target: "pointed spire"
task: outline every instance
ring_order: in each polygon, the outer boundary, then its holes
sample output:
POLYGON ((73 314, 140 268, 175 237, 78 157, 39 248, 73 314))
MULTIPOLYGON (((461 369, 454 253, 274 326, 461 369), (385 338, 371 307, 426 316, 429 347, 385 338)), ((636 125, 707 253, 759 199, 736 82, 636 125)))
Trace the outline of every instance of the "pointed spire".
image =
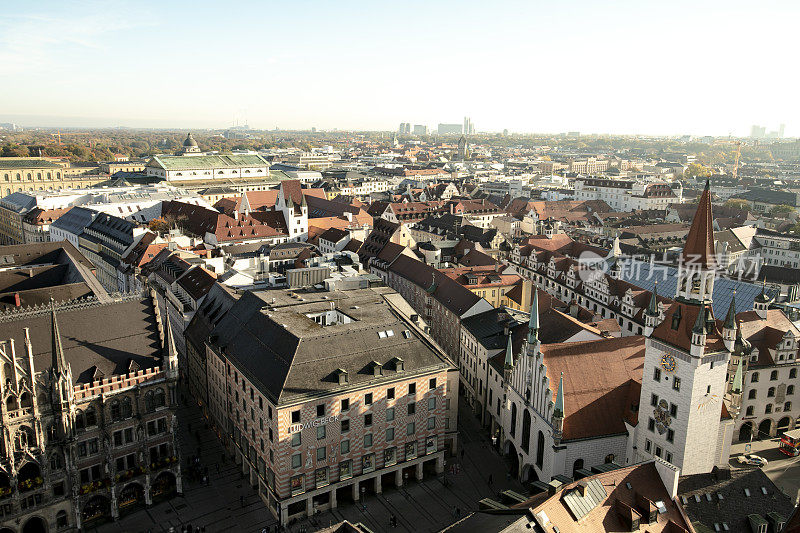
POLYGON ((555 401, 553 416, 563 418, 564 414, 564 404, 563 381, 563 372, 561 372, 560 377, 559 384, 555 401))
POLYGON ((51 352, 52 361, 51 363, 53 371, 57 374, 62 375, 66 372, 66 367, 60 333, 55 308, 55 302, 52 297, 50 301, 51 313, 52 341, 51 352))
POLYGON ((528 340, 528 344, 534 344, 538 342, 539 319, 538 306, 538 291, 535 286, 533 289, 533 301, 531 307, 529 323, 528 340))
POLYGON ((693 327, 692 332, 699 335, 703 335, 707 334, 706 325, 706 309, 705 304, 701 305, 698 313, 697 318, 693 327))
POLYGON ((658 283, 656 280, 654 287, 648 306, 647 311, 648 315, 653 316, 658 316, 658 296, 657 287, 658 283))
POLYGON ((504 365, 504 369, 509 369, 513 368, 513 355, 512 340, 512 336, 510 332, 509 334, 505 360, 504 365))
POLYGON ((769 297, 766 293, 766 278, 765 278, 763 279, 762 280, 762 289, 760 294, 756 297, 755 301, 761 303, 766 303, 770 302, 770 298, 769 297))
POLYGON ((689 231, 683 251, 683 260, 687 266, 696 268, 701 267, 712 270, 715 266, 712 209, 710 187, 710 183, 707 179, 705 188, 700 198, 698 208, 689 231))
POLYGON ((734 290, 730 305, 722 328, 729 329, 734 329, 736 326, 736 320, 735 297, 736 295, 734 290))

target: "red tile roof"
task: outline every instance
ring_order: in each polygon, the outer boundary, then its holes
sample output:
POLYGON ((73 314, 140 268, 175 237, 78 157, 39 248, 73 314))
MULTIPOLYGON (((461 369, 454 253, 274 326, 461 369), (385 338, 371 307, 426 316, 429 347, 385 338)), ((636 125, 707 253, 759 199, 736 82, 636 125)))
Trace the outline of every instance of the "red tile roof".
POLYGON ((701 196, 696 213, 689 231, 683 251, 683 260, 693 266, 701 266, 711 269, 715 268, 714 251, 714 244, 712 210, 709 183, 707 182, 706 187, 701 196))

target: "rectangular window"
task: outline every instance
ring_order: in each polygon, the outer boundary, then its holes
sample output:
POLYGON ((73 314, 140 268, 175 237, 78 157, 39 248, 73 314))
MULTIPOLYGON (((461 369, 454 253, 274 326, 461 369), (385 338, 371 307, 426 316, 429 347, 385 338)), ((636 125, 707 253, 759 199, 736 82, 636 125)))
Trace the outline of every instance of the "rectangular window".
POLYGON ((431 417, 429 418, 428 419, 427 428, 428 430, 432 430, 435 429, 435 417, 431 417))
POLYGON ((411 422, 407 424, 407 435, 413 435, 415 432, 415 423, 413 422, 411 422))
POLYGON ((410 402, 407 406, 407 413, 408 415, 412 415, 415 414, 415 408, 416 406, 415 402, 410 402))
POLYGON ((301 413, 300 410, 296 410, 291 412, 291 421, 294 425, 294 423, 299 423, 300 421, 300 417, 301 413))
POLYGON ((372 425, 372 418, 373 418, 371 413, 369 413, 364 415, 364 426, 367 427, 371 427, 372 425))
POLYGON ((317 418, 320 418, 325 416, 325 404, 321 404, 317 405, 316 410, 317 418))
POLYGON ((435 410, 436 406, 436 398, 435 396, 428 398, 428 410, 431 411, 435 410))
POLYGON ((291 446, 296 447, 301 445, 301 432, 299 431, 297 432, 292 434, 291 437, 291 446))
POLYGON ((651 416, 648 421, 648 430, 653 431, 655 430, 655 421, 651 416))
POLYGON ((344 433, 348 432, 350 428, 350 421, 349 419, 345 419, 341 421, 341 432, 344 433))
POLYGON ((680 391, 681 378, 675 377, 673 379, 672 389, 676 391, 680 391))
POLYGON ((652 394, 651 397, 651 406, 657 406, 659 398, 658 395, 654 394, 652 394))
POLYGON ((370 447, 372 446, 373 436, 371 433, 368 433, 364 435, 364 447, 370 447))
POLYGON ((350 449, 350 441, 349 439, 347 440, 343 440, 340 445, 341 453, 342 455, 349 453, 350 449))
POLYGON ((415 383, 411 383, 408 387, 408 394, 411 395, 415 394, 416 392, 416 385, 415 383))
POLYGON ((293 454, 292 457, 291 462, 292 468, 300 468, 302 464, 302 455, 303 454, 299 453, 297 454, 293 454))
POLYGON ((394 428, 387 428, 386 431, 386 441, 388 442, 393 440, 394 438, 394 428))
POLYGON ((341 402, 341 411, 344 412, 349 410, 349 399, 342 399, 341 402))
POLYGON ((656 367, 655 369, 654 367, 653 380, 656 381, 660 381, 661 377, 661 372, 660 368, 656 367))
POLYGON ((388 389, 387 390, 387 399, 394 399, 395 397, 395 389, 396 388, 392 387, 388 389))
POLYGON ((431 378, 429 381, 429 389, 433 390, 434 389, 436 388, 436 378, 431 378))
POLYGON ((669 463, 673 462, 672 461, 672 455, 670 452, 666 452, 665 456, 665 460, 669 463))
POLYGON ((677 405, 676 405, 672 403, 670 405, 670 416, 674 418, 678 417, 677 416, 677 405))
POLYGON ((392 406, 392 408, 387 408, 386 411, 386 421, 389 422, 393 421, 395 418, 395 410, 392 406))
POLYGON ((324 461, 326 458, 326 448, 327 447, 324 446, 317 448, 317 461, 324 461))
POLYGON ((672 429, 668 429, 667 432, 666 440, 671 443, 674 442, 674 430, 672 429))
POLYGON ((646 452, 650 452, 652 448, 652 444, 650 440, 646 440, 645 447, 646 452))
POLYGON ((317 427, 317 438, 318 440, 325 439, 326 435, 326 426, 322 425, 317 427))
POLYGON ((663 456, 662 455, 662 451, 661 447, 657 446, 656 445, 655 451, 655 455, 659 457, 663 456))
POLYGON ((365 405, 371 405, 373 402, 373 395, 372 393, 368 393, 366 394, 365 395, 365 405))

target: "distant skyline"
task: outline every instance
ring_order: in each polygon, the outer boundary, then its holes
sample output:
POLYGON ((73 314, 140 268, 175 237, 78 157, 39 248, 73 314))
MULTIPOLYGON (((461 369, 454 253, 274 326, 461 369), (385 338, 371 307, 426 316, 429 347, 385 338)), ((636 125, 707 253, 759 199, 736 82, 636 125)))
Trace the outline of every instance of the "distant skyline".
POLYGON ((800 40, 795 25, 800 16, 800 3, 789 1, 620 2, 452 1, 395 3, 299 1, 291 2, 210 2, 178 3, 114 0, 79 2, 21 2, 5 5, 0 16, 0 68, 0 122, 17 122, 28 127, 91 127, 222 128, 247 122, 254 129, 299 129, 396 130, 401 121, 435 128, 438 123, 459 123, 469 115, 479 131, 564 132, 658 135, 749 135, 752 124, 764 125, 769 132, 786 123, 786 137, 800 136, 800 108, 796 104, 800 75, 791 60, 800 40))

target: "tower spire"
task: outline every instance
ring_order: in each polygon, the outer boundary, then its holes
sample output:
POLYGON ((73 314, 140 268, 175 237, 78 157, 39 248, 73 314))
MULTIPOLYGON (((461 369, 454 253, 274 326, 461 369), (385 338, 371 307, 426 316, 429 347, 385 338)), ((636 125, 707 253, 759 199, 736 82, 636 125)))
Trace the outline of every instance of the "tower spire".
POLYGON ((654 287, 647 309, 648 314, 653 317, 658 316, 658 283, 656 280, 654 283, 654 287))
POLYGON ((736 312, 735 307, 735 290, 734 290, 730 305, 722 328, 733 330, 736 326, 735 319, 736 312))
POLYGON ((512 340, 512 336, 509 332, 505 361, 504 362, 504 369, 510 370, 513 366, 513 355, 512 340))
POLYGON ((710 183, 708 179, 705 188, 700 198, 697 211, 692 222, 683 251, 683 260, 688 264, 713 270, 715 264, 714 253, 713 225, 710 183))
POLYGON ((557 416, 563 418, 564 412, 563 382, 563 372, 561 372, 559 382, 557 393, 555 401, 553 417, 557 416))
POLYGON ((55 308, 55 302, 52 297, 50 301, 51 311, 51 318, 52 338, 51 355, 52 359, 51 363, 53 371, 58 375, 64 375, 66 368, 65 360, 55 308))
POLYGON ((553 431, 554 442, 559 445, 563 433, 564 411, 563 375, 561 371, 554 407, 552 419, 553 431))
POLYGON ((538 343, 539 318, 538 309, 538 290, 534 285, 533 292, 533 299, 531 307, 529 323, 528 340, 529 345, 538 343))

